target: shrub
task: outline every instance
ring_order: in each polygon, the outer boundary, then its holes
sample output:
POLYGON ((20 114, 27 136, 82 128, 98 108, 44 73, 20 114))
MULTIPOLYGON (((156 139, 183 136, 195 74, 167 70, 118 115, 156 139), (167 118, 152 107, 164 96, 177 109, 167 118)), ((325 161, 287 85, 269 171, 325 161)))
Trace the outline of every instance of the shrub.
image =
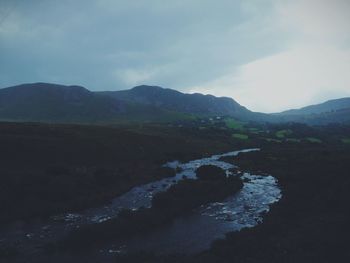
POLYGON ((212 165, 206 165, 199 167, 196 171, 196 175, 198 179, 203 180, 222 180, 226 178, 226 174, 224 170, 216 166, 212 165))

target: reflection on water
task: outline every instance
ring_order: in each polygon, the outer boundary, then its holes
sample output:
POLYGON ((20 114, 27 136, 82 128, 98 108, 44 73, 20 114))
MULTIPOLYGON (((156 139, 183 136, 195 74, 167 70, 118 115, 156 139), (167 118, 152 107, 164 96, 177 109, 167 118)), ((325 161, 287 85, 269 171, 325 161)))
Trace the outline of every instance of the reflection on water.
MULTIPOLYGON (((227 232, 237 231, 245 227, 252 227, 262 221, 262 213, 269 211, 269 205, 279 200, 281 196, 275 177, 269 176, 253 175, 245 173, 240 175, 244 180, 244 186, 237 194, 228 198, 222 202, 207 204, 182 217, 176 218, 171 224, 162 227, 149 234, 131 238, 120 243, 114 243, 101 250, 101 253, 108 254, 130 252, 140 250, 155 251, 159 253, 171 253, 175 252, 188 253, 195 253, 208 248, 213 240, 224 237, 227 232)), ((33 252, 45 242, 58 239, 73 229, 85 224, 100 223, 117 216, 119 211, 124 208, 135 209, 150 206, 152 198, 157 192, 164 191, 183 178, 196 178, 194 170, 203 165, 216 165, 230 173, 229 169, 234 168, 234 165, 219 160, 220 157, 229 156, 235 156, 241 152, 255 151, 259 149, 249 149, 240 151, 236 151, 191 161, 187 163, 181 163, 177 161, 170 162, 164 165, 180 171, 173 177, 164 179, 133 188, 128 192, 116 198, 108 205, 101 207, 87 210, 78 214, 71 213, 52 217, 49 221, 44 223, 40 222, 9 227, 2 231, 0 243, 14 243, 24 251, 33 252)))
MULTIPOLYGON (((277 185, 277 180, 271 176, 254 175, 244 172, 241 176, 244 181, 244 187, 236 194, 226 199, 222 202, 218 202, 205 205, 197 209, 190 214, 176 219, 170 224, 160 228, 150 234, 134 237, 121 243, 116 243, 104 250, 110 253, 133 252, 141 250, 146 251, 153 251, 159 254, 176 253, 196 253, 208 248, 213 240, 224 237, 226 233, 239 230, 246 227, 253 227, 262 221, 262 213, 269 211, 269 205, 279 200, 281 196, 281 192, 277 185)), ((176 161, 168 163, 165 165, 174 169, 181 168, 179 173, 173 178, 164 179, 141 187, 136 188, 129 192, 126 199, 130 202, 132 208, 136 208, 142 206, 148 207, 151 203, 151 198, 154 193, 165 190, 176 181, 180 180, 185 176, 188 178, 196 178, 195 174, 195 170, 202 165, 215 165, 224 169, 229 173, 229 169, 236 167, 229 163, 219 161, 219 158, 225 156, 235 156, 241 152, 255 151, 259 149, 249 149, 251 150, 237 151, 192 161, 183 164, 176 161)), ((125 200, 116 199, 114 203, 119 204, 125 200)))

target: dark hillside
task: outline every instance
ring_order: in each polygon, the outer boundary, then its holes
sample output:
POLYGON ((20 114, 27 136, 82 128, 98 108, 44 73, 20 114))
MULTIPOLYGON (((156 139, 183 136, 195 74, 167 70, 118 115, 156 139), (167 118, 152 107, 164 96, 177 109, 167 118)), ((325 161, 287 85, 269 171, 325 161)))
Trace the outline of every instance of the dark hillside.
POLYGON ((123 110, 123 105, 119 102, 106 97, 97 95, 82 87, 78 86, 70 86, 42 83, 35 83, 31 84, 25 84, 8 88, 0 89, 0 119, 4 120, 15 121, 65 122, 70 123, 96 122, 108 120, 112 121, 116 114, 123 110))

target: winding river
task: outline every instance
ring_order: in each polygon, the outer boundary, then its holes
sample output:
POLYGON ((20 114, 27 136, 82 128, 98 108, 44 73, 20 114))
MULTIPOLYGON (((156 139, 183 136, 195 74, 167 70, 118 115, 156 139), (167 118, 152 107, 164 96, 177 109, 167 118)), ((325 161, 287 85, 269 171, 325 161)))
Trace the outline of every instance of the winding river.
MULTIPOLYGON (((226 199, 222 202, 212 203, 201 206, 185 216, 177 218, 170 224, 161 227, 151 233, 135 237, 119 242, 107 245, 98 252, 104 255, 112 255, 116 253, 122 253, 140 251, 154 251, 159 254, 178 253, 185 253, 190 254, 199 252, 208 249, 213 240, 224 237, 226 233, 239 230, 248 227, 253 227, 262 221, 262 214, 269 211, 269 205, 281 199, 281 192, 275 178, 270 175, 255 175, 241 172, 240 176, 244 179, 244 187, 236 194, 226 199)), ((0 231, 0 246, 13 244, 23 252, 32 254, 40 252, 40 248, 46 241, 54 241, 63 236, 73 229, 86 224, 100 223, 114 217, 118 216, 118 212, 123 208, 136 209, 150 206, 153 195, 160 191, 164 191, 183 178, 196 178, 194 170, 203 165, 215 165, 225 170, 228 175, 235 165, 218 160, 222 157, 235 156, 243 152, 256 151, 260 149, 248 149, 239 151, 235 151, 183 163, 176 161, 170 162, 164 165, 179 171, 174 177, 166 178, 140 186, 135 187, 128 192, 114 199, 109 205, 84 211, 80 213, 59 215, 52 217, 48 222, 33 222, 29 224, 14 224, 0 231)))

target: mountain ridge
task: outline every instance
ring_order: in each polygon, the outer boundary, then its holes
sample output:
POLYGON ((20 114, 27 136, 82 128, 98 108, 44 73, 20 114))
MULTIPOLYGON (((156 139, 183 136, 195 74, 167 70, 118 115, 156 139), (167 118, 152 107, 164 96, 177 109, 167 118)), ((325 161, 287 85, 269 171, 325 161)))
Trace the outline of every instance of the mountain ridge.
POLYGON ((305 123, 313 125, 326 125, 334 123, 350 123, 350 97, 341 98, 328 100, 324 102, 307 106, 297 109, 293 109, 273 114, 277 117, 283 122, 298 122, 305 123))
POLYGON ((70 86, 56 84, 40 83, 34 83, 26 84, 0 89, 0 119, 5 120, 32 121, 41 121, 56 122, 56 120, 60 120, 64 122, 88 121, 97 120, 102 117, 105 119, 112 118, 115 113, 121 110, 123 104, 106 97, 96 96, 94 93, 83 87, 74 85, 70 86))
POLYGON ((350 97, 343 97, 341 98, 328 100, 324 102, 310 105, 296 109, 292 109, 280 112, 274 114, 281 115, 290 115, 311 114, 315 114, 329 112, 343 109, 350 108, 350 97))
POLYGON ((253 113, 235 101, 234 99, 226 97, 216 97, 212 95, 204 95, 199 93, 189 94, 180 92, 175 90, 162 88, 158 86, 153 86, 141 85, 127 90, 100 92, 102 94, 123 101, 138 103, 160 107, 179 112, 199 114, 220 115, 236 115, 235 117, 253 118, 253 113))
POLYGON ((294 109, 278 113, 270 114, 254 112, 241 105, 232 98, 226 97, 219 97, 197 93, 189 94, 178 91, 157 86, 141 85, 126 90, 110 91, 91 91, 82 86, 74 85, 64 85, 40 82, 19 85, 0 89, 0 121, 22 121, 84 123, 111 123, 121 121, 167 121, 190 118, 194 116, 228 116, 243 121, 270 122, 297 122, 309 124, 350 123, 350 98, 333 99, 323 103, 307 106, 300 109, 294 109))

